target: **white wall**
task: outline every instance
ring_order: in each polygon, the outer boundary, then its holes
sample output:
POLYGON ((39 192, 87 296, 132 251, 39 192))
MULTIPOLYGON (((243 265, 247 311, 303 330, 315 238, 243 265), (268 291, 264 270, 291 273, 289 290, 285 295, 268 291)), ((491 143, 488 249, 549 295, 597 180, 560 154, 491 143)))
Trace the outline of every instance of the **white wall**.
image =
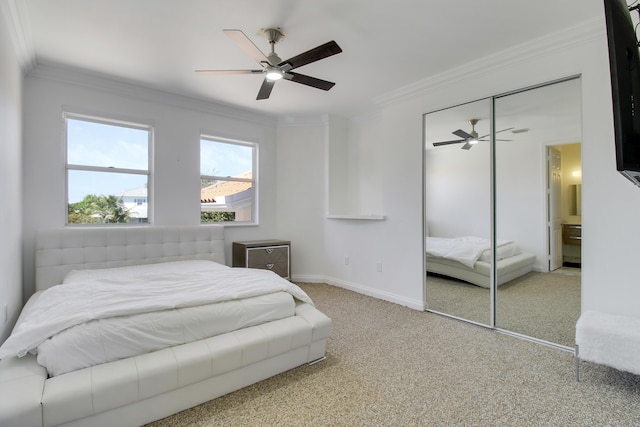
POLYGON ((23 193, 22 178, 22 98, 23 78, 18 58, 10 41, 11 37, 5 24, 5 17, 0 10, 0 199, 4 207, 0 210, 0 238, 1 242, 0 261, 0 318, 0 343, 8 336, 12 326, 22 306, 22 221, 22 207, 21 198, 23 193))
POLYGON ((514 240, 522 250, 532 253, 536 256, 534 270, 541 271, 548 271, 546 229, 547 231, 545 190, 546 182, 546 166, 545 141, 523 141, 517 145, 506 142, 498 143, 496 150, 496 234, 498 240, 514 240))
POLYGON ((324 257, 324 226, 323 219, 326 213, 326 157, 328 118, 299 119, 280 123, 278 128, 277 147, 277 204, 278 208, 277 219, 278 225, 277 234, 272 237, 291 241, 291 274, 295 280, 315 282, 322 279, 325 270, 324 257))
MULTIPOLYGON (((386 216, 384 220, 349 219, 325 219, 326 282, 414 308, 423 308, 422 227, 422 139, 421 112, 401 112, 397 115, 390 109, 383 112, 350 122, 349 143, 361 148, 368 161, 360 163, 372 166, 363 168, 362 186, 355 185, 351 188, 363 188, 370 192, 372 182, 379 182, 379 191, 368 200, 360 202, 360 211, 351 213, 364 215, 373 214, 386 216), (374 170, 378 170, 377 176, 373 176, 374 170), (378 156, 372 160, 372 153, 378 156)), ((350 156, 356 156, 351 146, 350 156)))
POLYGON ((348 182, 350 198, 349 212, 365 215, 373 215, 380 214, 383 204, 382 200, 383 194, 380 190, 382 183, 381 179, 382 175, 383 160, 379 154, 382 147, 382 141, 376 137, 376 126, 370 126, 369 122, 377 120, 375 116, 359 118, 359 123, 354 123, 349 129, 348 137, 350 142, 348 150, 348 165, 349 175, 348 182))
POLYGON ((471 150, 461 150, 459 145, 427 150, 425 158, 425 212, 428 223, 429 235, 435 237, 447 237, 476 236, 490 239, 491 231, 491 157, 489 144, 479 144, 471 150))
POLYGON ((34 240, 38 229, 63 227, 65 223, 64 150, 62 111, 67 108, 110 117, 152 121, 154 125, 154 224, 159 225, 179 225, 198 224, 200 220, 199 183, 199 137, 201 132, 211 135, 254 141, 259 144, 259 174, 260 226, 227 227, 227 264, 230 264, 230 245, 233 240, 253 239, 273 237, 278 214, 276 189, 277 159, 276 140, 277 122, 274 118, 189 99, 60 68, 38 67, 25 78, 24 115, 24 170, 25 181, 24 202, 24 285, 26 296, 33 292, 34 240))
POLYGON ((337 255, 327 257, 327 272, 335 284, 342 284, 386 299, 416 303, 420 299, 423 285, 422 244, 422 165, 421 161, 422 113, 574 75, 581 75, 582 88, 583 182, 583 249, 582 300, 583 310, 596 309, 616 313, 640 316, 640 281, 635 267, 640 234, 634 218, 640 210, 640 191, 615 170, 610 84, 604 21, 596 20, 505 53, 500 59, 489 58, 378 98, 382 119, 371 123, 381 145, 381 155, 385 163, 382 186, 385 221, 369 224, 345 222, 328 227, 326 246, 342 253, 356 254, 363 262, 344 268, 342 257, 337 255), (373 264, 379 260, 384 266, 383 273, 376 276, 373 264))

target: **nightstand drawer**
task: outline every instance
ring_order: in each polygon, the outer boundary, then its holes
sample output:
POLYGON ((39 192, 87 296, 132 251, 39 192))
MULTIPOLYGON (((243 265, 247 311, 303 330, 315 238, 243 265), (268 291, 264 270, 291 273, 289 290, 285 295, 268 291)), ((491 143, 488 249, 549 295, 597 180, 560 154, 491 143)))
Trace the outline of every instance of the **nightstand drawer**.
POLYGON ((289 279, 290 275, 290 242, 279 240, 260 240, 257 241, 233 242, 233 259, 232 263, 233 267, 241 267, 263 269, 270 270, 283 277, 289 279))
POLYGON ((269 269, 284 277, 288 277, 289 255, 289 245, 285 246, 274 246, 263 248, 248 248, 246 265, 249 268, 269 269))

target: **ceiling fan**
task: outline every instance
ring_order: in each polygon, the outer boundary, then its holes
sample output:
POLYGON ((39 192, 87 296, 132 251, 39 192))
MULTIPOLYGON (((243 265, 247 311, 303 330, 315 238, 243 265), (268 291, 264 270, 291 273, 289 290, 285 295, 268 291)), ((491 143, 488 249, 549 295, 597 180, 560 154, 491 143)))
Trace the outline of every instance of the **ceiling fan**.
POLYGON ((233 29, 227 29, 222 31, 241 48, 259 63, 262 68, 253 70, 196 70, 197 73, 220 75, 231 74, 261 74, 265 77, 257 95, 257 100, 268 99, 277 80, 284 79, 327 91, 333 87, 335 83, 293 72, 291 70, 342 52, 342 50, 334 40, 283 61, 275 52, 274 48, 276 43, 285 36, 278 28, 270 28, 262 30, 266 34, 272 51, 266 56, 241 30, 233 29))
MULTIPOLYGON (((434 141, 433 146, 438 146, 454 144, 459 143, 466 143, 460 148, 467 150, 471 148, 480 141, 489 141, 485 139, 490 134, 484 135, 479 137, 477 132, 475 129, 475 125, 478 123, 479 119, 470 119, 469 122, 471 125, 472 129, 470 133, 468 133, 460 129, 459 129, 451 133, 463 139, 435 142, 434 141)), ((512 128, 508 128, 495 132, 496 134, 502 132, 514 129, 513 126, 512 128)), ((510 141, 512 140, 499 139, 495 139, 498 141, 510 141)))

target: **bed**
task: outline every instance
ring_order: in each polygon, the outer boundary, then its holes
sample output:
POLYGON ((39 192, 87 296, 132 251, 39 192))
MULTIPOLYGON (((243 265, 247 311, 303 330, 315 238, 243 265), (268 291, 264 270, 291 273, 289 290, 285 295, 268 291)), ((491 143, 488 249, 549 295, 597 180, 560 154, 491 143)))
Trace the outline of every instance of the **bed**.
MULTIPOLYGON (((446 276, 486 288, 490 288, 491 259, 490 240, 472 236, 465 236, 456 238, 426 237, 426 273, 432 273, 446 276)), ((511 241, 497 241, 496 258, 497 286, 501 285, 532 271, 535 260, 535 255, 520 250, 517 244, 511 241)))
POLYGON ((323 359, 332 324, 330 319, 317 310, 304 291, 270 271, 226 267, 224 253, 224 228, 220 226, 167 227, 85 228, 44 231, 38 234, 36 245, 36 292, 26 304, 11 335, 0 348, 0 425, 5 426, 113 426, 142 425, 207 401, 301 365, 323 359))

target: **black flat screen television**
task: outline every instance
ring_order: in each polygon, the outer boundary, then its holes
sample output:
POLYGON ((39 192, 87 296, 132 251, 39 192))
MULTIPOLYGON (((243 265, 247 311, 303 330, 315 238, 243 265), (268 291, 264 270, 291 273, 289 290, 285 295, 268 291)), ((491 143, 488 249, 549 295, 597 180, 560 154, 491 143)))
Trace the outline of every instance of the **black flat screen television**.
POLYGON ((625 0, 604 0, 606 29, 608 44, 613 106, 614 127, 616 158, 616 169, 636 185, 640 187, 640 62, 638 44, 630 12, 625 0))

